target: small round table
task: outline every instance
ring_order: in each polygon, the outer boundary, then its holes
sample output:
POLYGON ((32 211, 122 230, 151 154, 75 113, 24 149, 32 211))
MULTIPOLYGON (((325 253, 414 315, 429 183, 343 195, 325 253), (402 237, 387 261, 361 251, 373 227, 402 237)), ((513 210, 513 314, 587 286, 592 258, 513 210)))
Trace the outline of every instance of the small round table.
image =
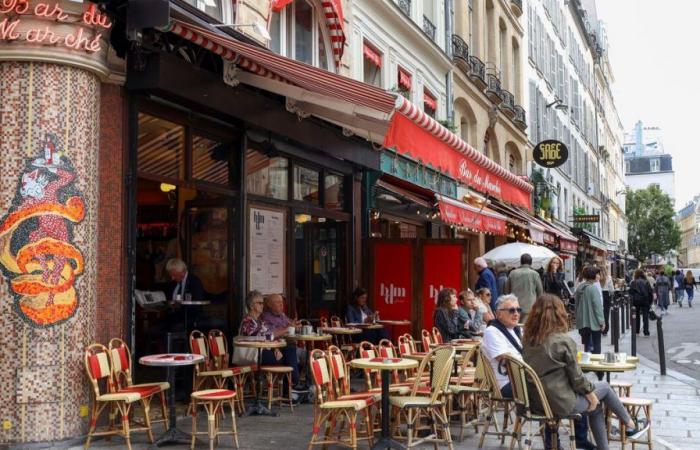
POLYGON ((418 367, 418 361, 402 358, 359 358, 350 361, 350 365, 355 368, 379 370, 381 373, 381 384, 382 426, 381 438, 372 448, 372 450, 399 449, 406 448, 402 444, 391 439, 389 427, 391 410, 389 404, 389 397, 390 375, 393 370, 404 370, 418 367))
POLYGON ((587 372, 604 372, 606 375, 606 380, 609 384, 610 380, 610 374, 613 372, 620 372, 633 371, 637 369, 637 364, 631 363, 605 363, 601 361, 592 361, 588 363, 579 363, 581 370, 587 372))
POLYGON ((166 367, 167 380, 170 385, 168 396, 169 420, 169 428, 152 446, 158 447, 164 444, 171 443, 182 443, 187 444, 191 443, 191 436, 176 428, 176 421, 175 392, 175 374, 173 369, 180 367, 194 365, 204 361, 204 355, 192 354, 168 353, 170 354, 157 354, 144 356, 139 359, 139 363, 146 366, 166 367))
POLYGON ((377 323, 346 323, 346 326, 351 327, 370 330, 375 329, 383 329, 384 325, 377 323))
POLYGON ((306 335, 288 335, 284 337, 288 341, 302 342, 304 344, 304 348, 307 350, 306 357, 304 364, 306 375, 306 380, 308 384, 309 378, 309 373, 308 367, 310 360, 310 353, 315 347, 315 342, 327 342, 332 340, 332 335, 328 334, 324 334, 318 335, 314 334, 306 335))
MULTIPOLYGON (((286 340, 277 340, 271 341, 252 338, 238 337, 233 340, 233 345, 248 348, 256 348, 258 353, 257 357, 258 361, 257 374, 257 383, 256 396, 253 404, 246 409, 244 416, 257 415, 276 416, 277 414, 269 409, 263 402, 260 397, 262 389, 262 350, 280 348, 287 346, 286 340)), ((291 389, 290 385, 288 388, 291 389)))

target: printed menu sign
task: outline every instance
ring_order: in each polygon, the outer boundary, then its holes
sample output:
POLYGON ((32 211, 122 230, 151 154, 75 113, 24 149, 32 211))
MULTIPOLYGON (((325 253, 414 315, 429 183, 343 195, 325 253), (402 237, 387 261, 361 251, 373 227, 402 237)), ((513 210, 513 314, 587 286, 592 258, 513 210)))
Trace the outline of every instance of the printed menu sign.
POLYGON ((262 294, 284 293, 285 255, 285 241, 284 237, 285 223, 284 213, 267 209, 249 208, 249 240, 248 244, 249 254, 249 290, 259 290, 262 294))

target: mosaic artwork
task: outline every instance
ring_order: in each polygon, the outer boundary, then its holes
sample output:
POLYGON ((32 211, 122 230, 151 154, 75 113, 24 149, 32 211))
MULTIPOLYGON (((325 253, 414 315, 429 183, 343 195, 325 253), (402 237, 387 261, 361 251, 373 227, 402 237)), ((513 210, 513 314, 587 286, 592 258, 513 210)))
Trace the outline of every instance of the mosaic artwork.
POLYGON ((76 172, 64 151, 59 151, 55 134, 47 133, 44 140, 43 148, 35 158, 28 159, 19 179, 12 205, 7 214, 0 221, 0 265, 4 274, 8 279, 15 302, 15 310, 29 324, 38 327, 49 327, 66 321, 74 315, 78 306, 78 295, 75 288, 76 279, 84 270, 83 252, 73 244, 73 227, 85 218, 85 204, 82 195, 74 185, 76 172))

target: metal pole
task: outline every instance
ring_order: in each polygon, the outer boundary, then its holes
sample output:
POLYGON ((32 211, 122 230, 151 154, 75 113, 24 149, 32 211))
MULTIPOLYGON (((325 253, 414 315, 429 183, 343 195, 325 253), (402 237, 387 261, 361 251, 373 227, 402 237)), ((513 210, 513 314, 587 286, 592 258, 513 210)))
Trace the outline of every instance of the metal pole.
POLYGON ((657 321, 658 350, 659 354, 659 359, 660 369, 661 375, 666 375, 666 367, 665 350, 661 316, 658 316, 657 321))
POLYGON ((623 299, 623 301, 621 301, 621 309, 620 307, 621 313, 621 325, 620 327, 622 335, 626 332, 627 328, 626 323, 627 325, 627 309, 625 304, 623 299))
POLYGON ((619 309, 617 306, 612 309, 612 318, 611 323, 613 324, 612 335, 612 344, 614 348, 615 353, 619 353, 620 319, 620 314, 619 309))
POLYGON ((627 323, 627 329, 631 329, 633 325, 632 320, 632 309, 631 302, 628 298, 626 301, 627 312, 627 316, 628 320, 627 323))
POLYGON ((636 318, 636 314, 637 314, 635 306, 631 306, 631 320, 632 324, 631 337, 631 355, 636 357, 636 341, 637 337, 636 318))

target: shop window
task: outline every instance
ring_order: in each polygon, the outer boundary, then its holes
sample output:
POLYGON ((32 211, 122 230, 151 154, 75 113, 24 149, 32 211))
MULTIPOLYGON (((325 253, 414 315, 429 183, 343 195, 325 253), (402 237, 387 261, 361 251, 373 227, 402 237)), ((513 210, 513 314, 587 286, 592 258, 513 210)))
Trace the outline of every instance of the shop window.
POLYGON ((146 174, 174 179, 183 178, 184 172, 183 156, 185 151, 185 128, 178 124, 139 112, 139 126, 137 160, 139 172, 146 174))
POLYGON ((310 202, 317 205, 319 204, 319 175, 318 171, 301 166, 294 165, 293 178, 294 182, 293 189, 293 199, 296 200, 310 202))
POLYGON ((223 185, 229 185, 229 165, 231 149, 230 145, 195 134, 192 140, 192 175, 194 179, 200 180, 223 185))
POLYGON ((271 157, 257 151, 249 149, 246 154, 246 187, 248 193, 272 198, 282 200, 288 200, 288 159, 281 157, 271 157))
POLYGON ((324 195, 326 208, 336 210, 344 210, 344 197, 345 193, 344 188, 344 181, 342 175, 336 174, 326 174, 325 177, 324 187, 325 193, 324 195))
POLYGON ((232 2, 223 0, 185 0, 185 2, 195 7, 206 14, 222 23, 232 23, 232 2))
POLYGON ((365 41, 363 44, 363 79, 365 83, 380 87, 381 87, 382 83, 381 77, 382 59, 381 53, 365 41))

